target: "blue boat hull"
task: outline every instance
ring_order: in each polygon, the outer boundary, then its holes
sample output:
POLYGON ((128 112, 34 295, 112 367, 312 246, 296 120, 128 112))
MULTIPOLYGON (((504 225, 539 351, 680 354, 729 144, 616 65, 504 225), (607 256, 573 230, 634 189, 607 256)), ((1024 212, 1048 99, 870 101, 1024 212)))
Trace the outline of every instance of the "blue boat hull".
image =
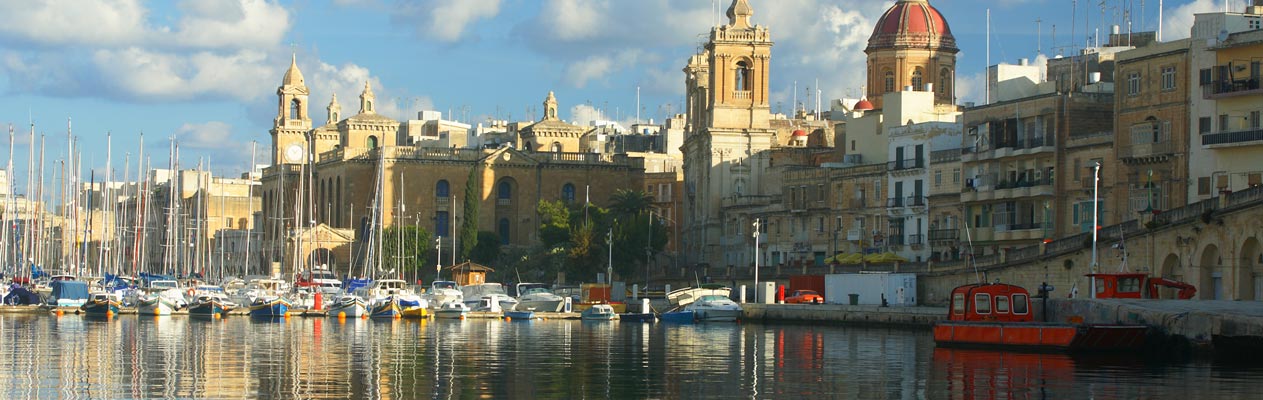
POLYGON ((284 317, 288 314, 289 308, 289 304, 281 300, 275 300, 266 304, 256 305, 252 305, 250 309, 250 314, 252 317, 265 318, 273 318, 284 317))
POLYGON ((196 303, 190 307, 188 311, 190 316, 212 316, 217 314, 222 315, 228 311, 218 302, 208 302, 206 303, 196 303))
POLYGON ((530 320, 535 318, 535 313, 532 311, 504 311, 504 317, 512 320, 519 321, 523 321, 530 320))
POLYGON ((401 310, 397 301, 392 301, 388 302, 384 302, 376 306, 371 310, 370 315, 371 318, 396 318, 401 316, 401 310))
POLYGON ((119 305, 114 302, 101 302, 91 301, 85 304, 80 308, 84 311, 86 315, 95 316, 101 316, 118 315, 119 311, 119 305))
POLYGON ((664 313, 659 317, 663 322, 680 323, 693 323, 695 320, 695 313, 692 311, 679 311, 675 312, 670 312, 664 313))
POLYGON ((620 322, 638 322, 643 323, 647 322, 651 323, 656 321, 657 317, 654 313, 625 313, 620 315, 620 322))

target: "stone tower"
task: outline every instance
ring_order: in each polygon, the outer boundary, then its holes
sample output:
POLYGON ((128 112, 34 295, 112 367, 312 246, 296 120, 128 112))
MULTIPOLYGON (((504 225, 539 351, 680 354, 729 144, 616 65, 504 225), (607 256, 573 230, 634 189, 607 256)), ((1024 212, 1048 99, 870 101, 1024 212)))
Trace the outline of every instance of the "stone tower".
POLYGON ((309 91, 305 84, 303 76, 296 64, 296 57, 292 57, 290 66, 283 78, 281 86, 277 88, 278 104, 278 109, 273 128, 269 131, 272 137, 272 161, 272 165, 289 164, 299 164, 306 161, 309 153, 306 137, 306 133, 312 129, 312 122, 308 113, 308 99, 309 91))
POLYGON ((957 47, 947 21, 937 9, 930 5, 928 0, 900 0, 879 19, 869 40, 865 52, 868 56, 867 65, 867 98, 877 110, 883 108, 882 97, 885 93, 901 91, 907 86, 916 91, 934 90, 936 104, 953 104, 957 47))
POLYGON ((712 263, 743 265, 752 261, 748 247, 739 243, 726 245, 723 236, 725 231, 748 232, 749 221, 725 221, 721 211, 723 200, 764 194, 764 173, 770 161, 765 152, 773 146, 775 130, 770 127, 769 83, 772 42, 768 28, 750 24, 754 11, 747 0, 734 0, 727 11, 728 24, 712 28, 708 42, 699 54, 692 56, 684 69, 686 84, 688 119, 683 147, 685 180, 685 231, 680 235, 685 239, 686 253, 712 263))

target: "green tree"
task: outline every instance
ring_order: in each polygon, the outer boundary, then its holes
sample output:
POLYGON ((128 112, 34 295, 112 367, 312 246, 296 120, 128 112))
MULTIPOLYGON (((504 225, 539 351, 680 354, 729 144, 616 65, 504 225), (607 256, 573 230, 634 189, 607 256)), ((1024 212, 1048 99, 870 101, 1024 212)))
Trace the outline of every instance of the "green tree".
POLYGON ((478 236, 477 245, 472 250, 470 254, 470 260, 476 263, 487 265, 495 263, 499 258, 501 250, 501 241, 499 237, 496 233, 487 231, 479 231, 478 236))
POLYGON ((645 192, 641 190, 618 189, 611 197, 611 210, 620 217, 635 216, 648 211, 652 205, 653 197, 645 192))
POLYGON ((460 259, 470 259, 471 254, 477 246, 479 241, 478 223, 479 215, 479 208, 482 200, 479 170, 479 165, 475 164, 470 170, 465 186, 463 208, 463 218, 461 222, 460 239, 460 259))
POLYGON ((401 227, 389 227, 384 229, 382 235, 383 268, 392 269, 415 279, 424 266, 431 250, 429 244, 432 239, 431 233, 423 228, 415 226, 405 226, 401 227))
POLYGON ((537 207, 537 212, 540 216, 541 222, 539 229, 539 237, 545 248, 552 248, 570 241, 571 237, 570 233, 572 212, 562 201, 552 201, 542 200, 537 207))

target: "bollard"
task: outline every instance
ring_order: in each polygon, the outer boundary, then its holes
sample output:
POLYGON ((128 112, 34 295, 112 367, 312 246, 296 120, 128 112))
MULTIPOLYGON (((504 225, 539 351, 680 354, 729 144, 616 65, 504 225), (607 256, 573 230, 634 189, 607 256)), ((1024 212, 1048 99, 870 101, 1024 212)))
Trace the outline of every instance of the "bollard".
POLYGON ((317 311, 322 310, 322 304, 323 306, 322 297, 322 292, 319 290, 317 290, 314 295, 313 305, 312 308, 317 311))
POLYGON ((652 312, 652 309, 650 305, 650 300, 647 298, 641 299, 642 301, 642 307, 641 312, 644 313, 648 313, 652 312))
POLYGON ((740 302, 741 304, 745 304, 747 302, 746 293, 746 288, 745 284, 740 286, 739 296, 740 302))
POLYGON ((567 313, 571 313, 572 311, 572 298, 568 296, 564 298, 563 312, 567 313))
POLYGON ((633 284, 632 296, 633 300, 635 300, 639 299, 639 284, 633 284))

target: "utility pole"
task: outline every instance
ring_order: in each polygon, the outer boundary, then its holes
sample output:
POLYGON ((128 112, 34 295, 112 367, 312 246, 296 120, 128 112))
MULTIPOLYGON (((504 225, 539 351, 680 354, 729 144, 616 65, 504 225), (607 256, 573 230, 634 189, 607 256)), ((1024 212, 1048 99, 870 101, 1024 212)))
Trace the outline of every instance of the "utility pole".
POLYGON ((756 218, 753 224, 754 252, 754 269, 753 271, 755 302, 761 302, 759 295, 759 283, 758 279, 759 263, 759 247, 760 225, 760 219, 756 218))

